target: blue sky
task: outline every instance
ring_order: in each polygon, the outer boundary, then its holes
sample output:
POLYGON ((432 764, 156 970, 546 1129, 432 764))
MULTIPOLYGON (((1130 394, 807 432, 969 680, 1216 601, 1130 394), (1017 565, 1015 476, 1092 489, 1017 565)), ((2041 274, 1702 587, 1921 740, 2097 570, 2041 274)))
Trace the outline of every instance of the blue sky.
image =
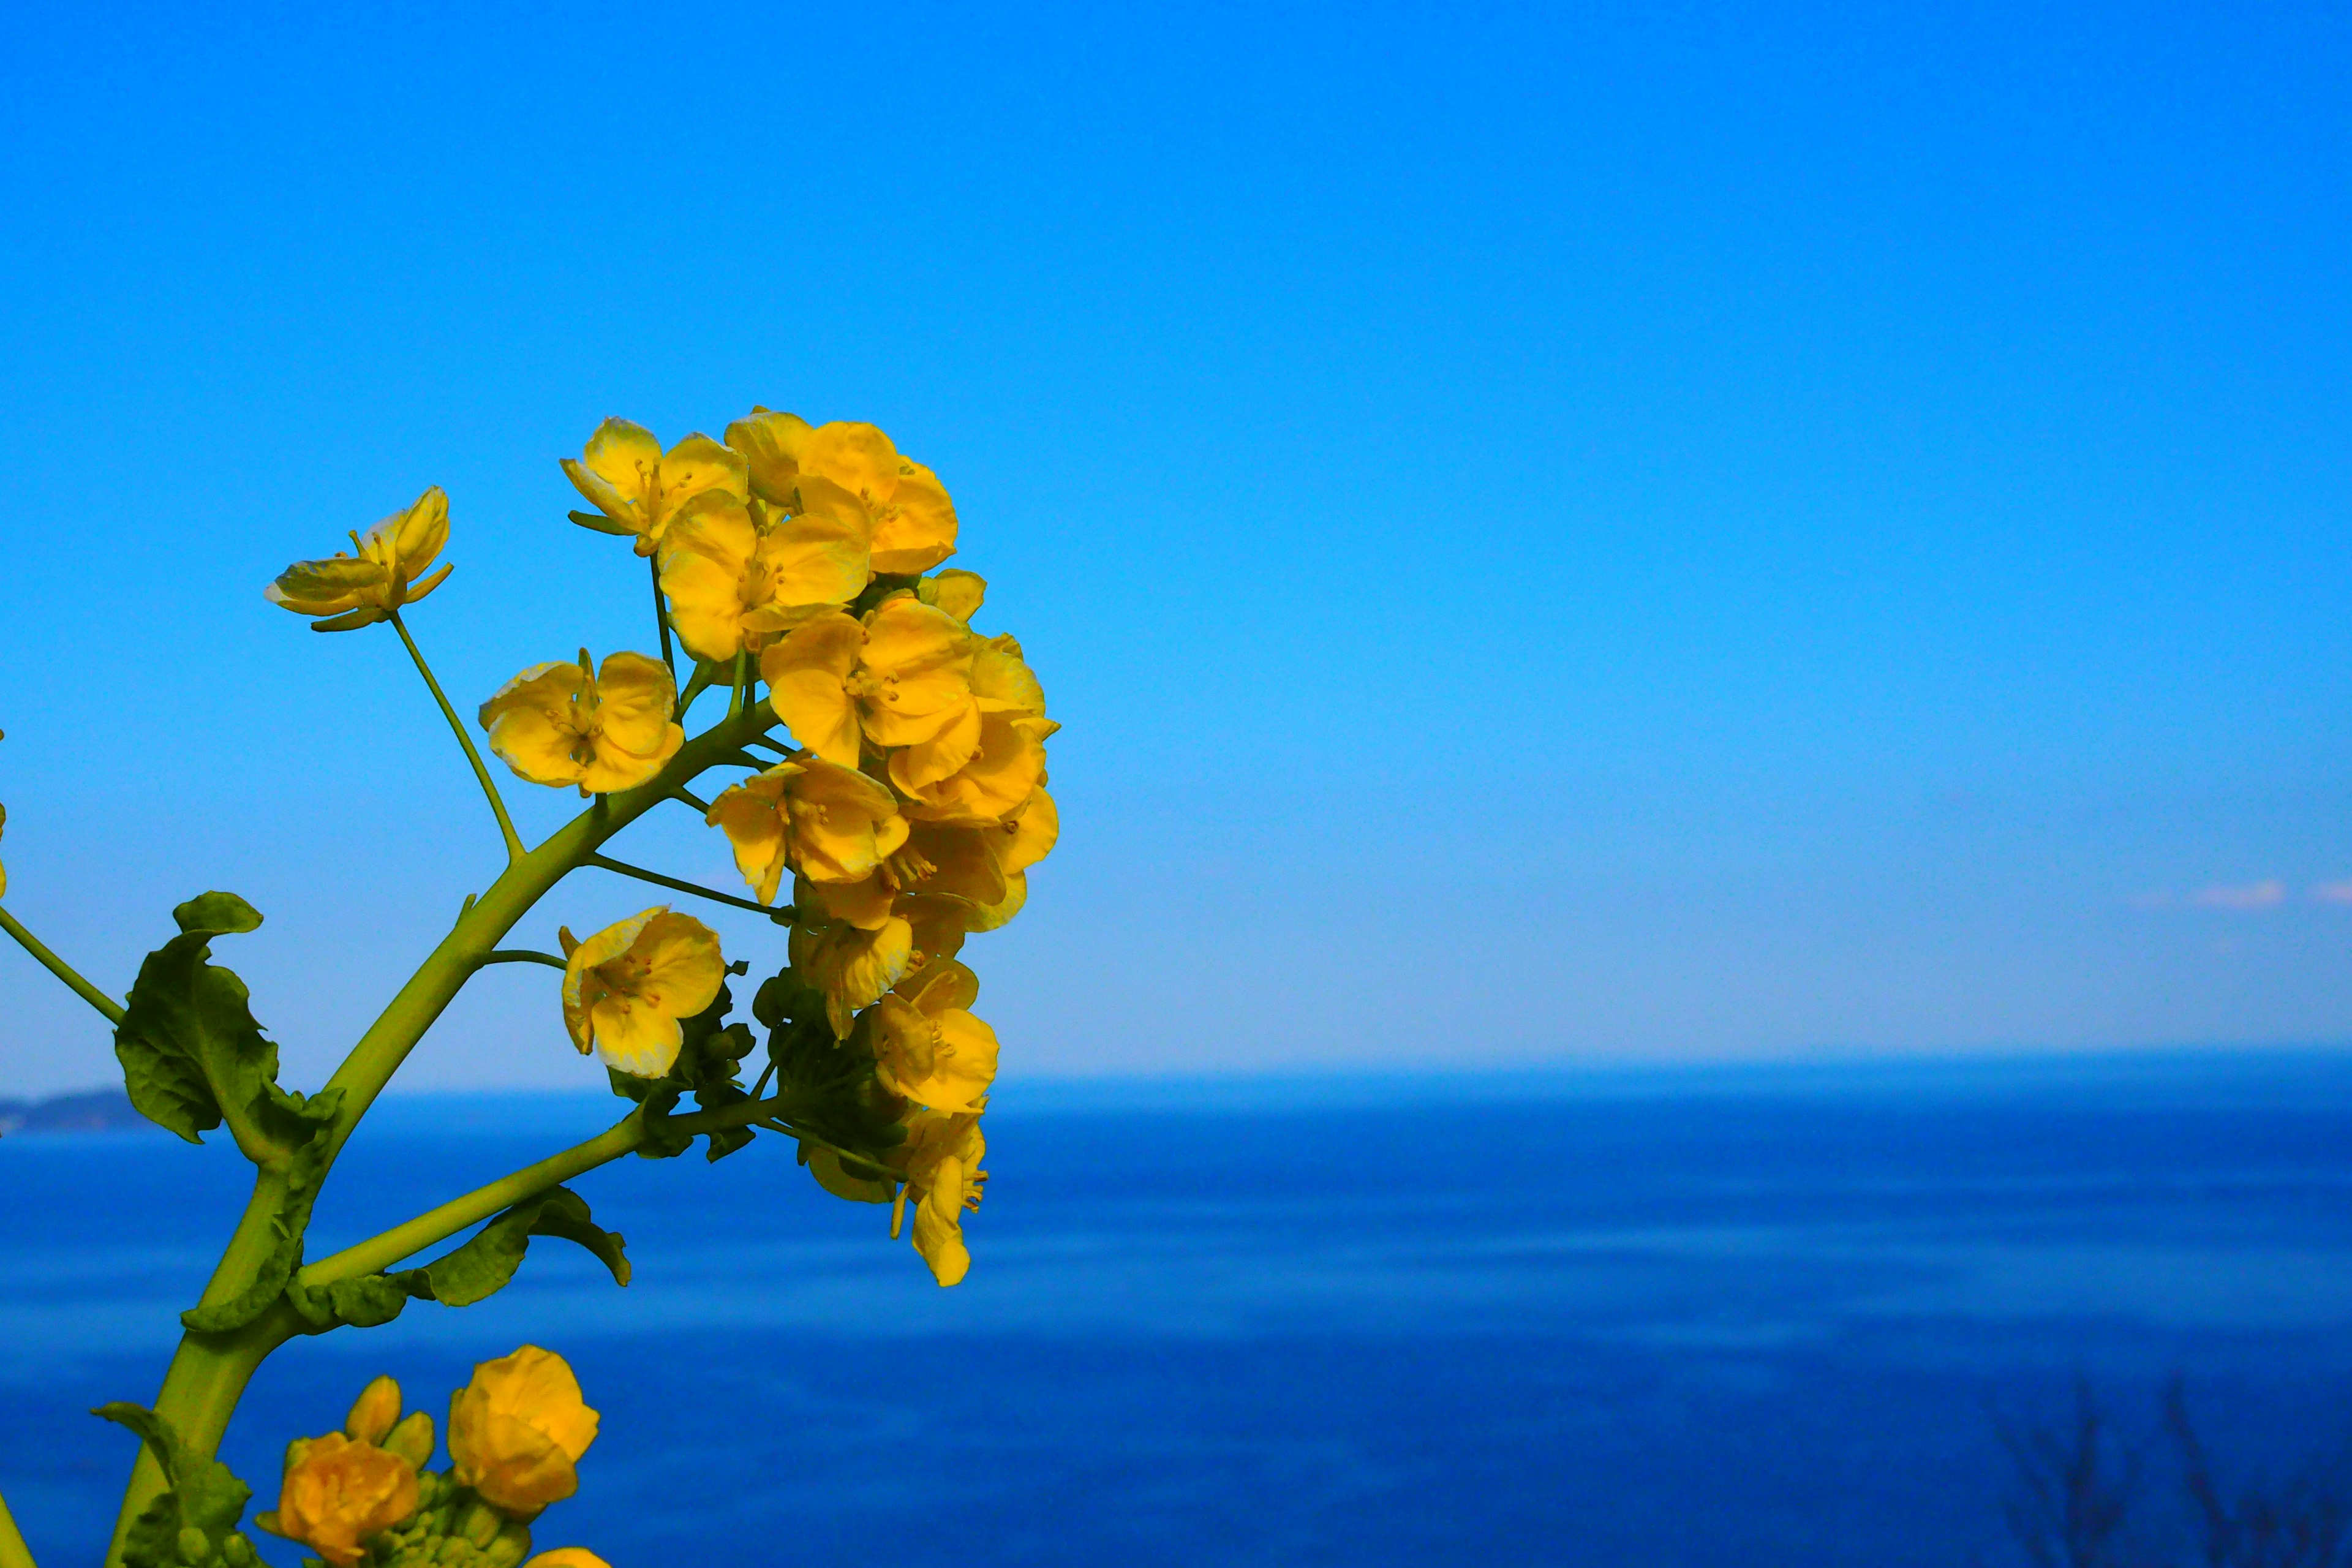
MULTIPOLYGON (((2352 498, 2352 30, 2341 8, 1548 6, 509 9, 421 5, 379 15, 313 7, 20 11, 0 142, 0 411, 13 479, 0 595, 0 786, 11 910, 117 990, 194 890, 234 888, 270 921, 226 948, 299 1081, 315 1081, 495 863, 496 842, 461 763, 385 632, 320 638, 258 598, 266 579, 439 482, 452 494, 457 574, 415 623, 462 707, 529 662, 650 643, 637 562, 562 519, 574 500, 556 467, 605 415, 713 433, 753 403, 877 422, 950 485, 991 598, 982 626, 1020 634, 1053 699, 1065 838, 1019 923, 973 947, 1011 1073, 1424 1066, 2352 1040, 2352 653, 2345 541, 2352 498)), ((412 1065, 423 1085, 593 1082, 562 1039, 543 971, 485 974, 412 1065)), ((98 1019, 0 952, 0 1086, 79 1086, 112 1069, 98 1019)), ((723 852, 681 812, 625 851, 723 882, 723 852)), ((642 906, 630 886, 585 876, 541 922, 602 923, 642 906)), ((543 830, 567 799, 516 783, 509 796, 543 830)))

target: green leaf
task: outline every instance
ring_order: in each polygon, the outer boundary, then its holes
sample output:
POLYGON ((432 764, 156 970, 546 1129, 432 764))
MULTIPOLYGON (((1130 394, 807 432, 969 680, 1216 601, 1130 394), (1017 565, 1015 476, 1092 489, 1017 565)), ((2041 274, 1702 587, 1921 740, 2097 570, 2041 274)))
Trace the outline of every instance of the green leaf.
POLYGON ((518 1205, 488 1222, 474 1237, 421 1270, 432 1298, 450 1306, 467 1306, 486 1299, 509 1284, 520 1266, 533 1235, 551 1236, 572 1241, 599 1257, 624 1288, 629 1283, 631 1269, 624 1250, 624 1237, 593 1225, 588 1205, 570 1190, 560 1186, 518 1205))
POLYGON ((266 1311, 286 1289, 301 1264, 304 1235, 327 1160, 327 1144, 342 1091, 332 1089, 307 1100, 276 1091, 286 1124, 302 1130, 302 1142, 265 1163, 278 1183, 278 1203, 268 1220, 273 1240, 272 1247, 245 1290, 226 1300, 192 1309, 180 1314, 184 1328, 196 1332, 226 1332, 247 1325, 266 1311))
POLYGON ((422 1269, 412 1269, 392 1274, 375 1273, 333 1282, 322 1289, 305 1289, 298 1280, 288 1283, 287 1295, 312 1332, 324 1332, 340 1326, 377 1327, 397 1319, 410 1299, 432 1300, 432 1294, 422 1269))
POLYGON ((168 1482, 167 1489, 143 1510, 127 1534, 123 1561, 127 1568, 178 1568, 185 1557, 182 1544, 184 1531, 201 1531, 207 1543, 206 1557, 216 1557, 225 1540, 234 1532, 252 1495, 251 1489, 218 1460, 196 1453, 181 1439, 170 1424, 142 1406, 119 1402, 96 1407, 92 1414, 128 1427, 154 1453, 168 1482))
POLYGON ((319 1116, 277 1086, 277 1049, 250 1013, 248 990, 233 972, 209 963, 211 942, 218 936, 253 931, 262 923, 262 916, 236 894, 212 890, 180 905, 173 912, 182 932, 144 959, 115 1041, 132 1103, 143 1115, 193 1142, 226 1119, 243 1152, 260 1164, 288 1153, 311 1138, 319 1116))

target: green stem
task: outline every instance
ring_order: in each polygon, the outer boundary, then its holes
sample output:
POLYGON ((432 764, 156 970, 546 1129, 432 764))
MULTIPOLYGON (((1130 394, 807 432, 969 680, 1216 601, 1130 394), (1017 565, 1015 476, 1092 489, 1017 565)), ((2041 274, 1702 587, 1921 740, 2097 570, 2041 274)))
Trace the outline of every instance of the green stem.
POLYGON ((682 788, 672 792, 673 797, 695 808, 707 816, 710 809, 710 804, 702 800, 682 788))
POLYGON ((659 576, 659 566, 656 558, 648 556, 648 563, 652 579, 653 602, 659 633, 663 661, 675 686, 675 661, 671 626, 667 615, 659 576))
MULTIPOLYGON (((301 1285, 313 1289, 385 1268, 477 1223, 636 1149, 646 1138, 642 1111, 635 1111, 602 1134, 515 1172, 301 1269, 298 1277, 301 1285)), ((664 1131, 691 1136, 739 1127, 774 1117, 785 1096, 665 1119, 664 1131)))
POLYGON ((715 668, 707 661, 698 661, 696 669, 679 698, 674 717, 682 723, 686 714, 698 696, 714 683, 711 671, 715 668))
POLYGON ((640 868, 596 854, 586 858, 583 864, 773 918, 781 912, 776 908, 708 889, 696 884, 640 868))
MULTIPOLYGON (((38 962, 114 1025, 120 1026, 125 1016, 125 1009, 68 965, 4 909, 0 907, 0 930, 5 930, 38 962)), ((5 1557, 0 1557, 0 1568, 5 1568, 5 1557)))
POLYGON ((741 712, 748 704, 748 670, 750 657, 748 649, 742 649, 736 656, 730 701, 729 716, 732 718, 741 712))
MULTIPOLYGON (((757 710, 691 740, 661 773, 635 789, 597 797, 592 806, 509 867, 465 911, 352 1048, 326 1086, 345 1091, 324 1157, 329 1166, 392 1076, 496 945, 563 876, 585 863, 599 845, 775 721, 757 710)), ((268 1353, 304 1327, 289 1304, 281 1301, 247 1328, 229 1334, 184 1334, 154 1405, 201 1457, 210 1457, 253 1370, 268 1353)), ((283 1208, 282 1178, 266 1170, 199 1304, 229 1299, 251 1286, 276 1243, 273 1222, 283 1208)), ((163 1473, 143 1451, 128 1487, 107 1564, 118 1568, 128 1527, 164 1487, 163 1473)))
POLYGON ((10 1514, 4 1498, 0 1498, 0 1568, 35 1568, 35 1563, 28 1548, 10 1514))
POLYGON ((478 962, 478 966, 515 963, 530 963, 541 964, 560 970, 568 970, 568 964, 564 959, 556 955, 532 950, 496 950, 483 955, 478 962))
POLYGON ((397 611, 394 611, 389 617, 461 746, 494 814, 508 851, 510 866, 523 858, 526 851, 508 813, 493 778, 397 611))

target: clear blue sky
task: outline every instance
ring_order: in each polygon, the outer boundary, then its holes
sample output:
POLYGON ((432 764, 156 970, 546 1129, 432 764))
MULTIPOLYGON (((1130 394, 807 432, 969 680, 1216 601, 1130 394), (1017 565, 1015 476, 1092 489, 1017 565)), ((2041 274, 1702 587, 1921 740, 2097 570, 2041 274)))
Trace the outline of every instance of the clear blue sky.
MULTIPOLYGON (((438 721, 383 631, 320 638, 258 596, 268 576, 439 482, 453 496, 455 577, 415 620, 465 704, 528 662, 649 643, 636 562, 562 520, 574 500, 555 466, 606 415, 711 433, 754 403, 879 423, 955 493, 992 629, 1022 635, 1064 723, 1053 767, 1066 832, 1021 922, 973 946, 1011 1073, 2352 1040, 2352 28, 2342 7, 1266 6, 511 8, 18 8, 0 129, 0 401, 10 473, 0 605, 0 783, 10 909, 117 989, 194 890, 240 890, 271 923, 226 945, 299 1081, 314 1081, 494 864, 496 841, 438 721)), ((425 1083, 590 1082, 562 1038, 542 971, 486 974, 416 1059, 425 1083)), ((112 1068, 97 1019, 0 952, 0 1091, 89 1083, 112 1068)), ((721 849, 680 815, 630 851, 723 879, 721 849)), ((630 886, 585 877, 542 922, 601 923, 641 906, 630 886)), ((542 828, 566 798, 514 784, 542 828)))

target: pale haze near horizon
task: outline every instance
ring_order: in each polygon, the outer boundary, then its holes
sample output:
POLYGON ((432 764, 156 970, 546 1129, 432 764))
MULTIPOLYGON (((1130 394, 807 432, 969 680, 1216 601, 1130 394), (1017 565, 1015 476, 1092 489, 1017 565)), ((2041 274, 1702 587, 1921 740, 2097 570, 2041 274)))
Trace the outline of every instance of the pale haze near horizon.
MULTIPOLYGON (((712 434, 755 403, 879 423, 955 493, 989 630, 1017 632, 1048 688, 1065 837, 1019 921, 971 944, 1009 1074, 1425 1067, 2352 1042, 2352 763, 2345 527, 2352 500, 2347 26, 2325 10, 1556 13, 1283 8, 803 18, 707 9, 688 20, 743 79, 792 80, 810 110, 659 75, 615 96, 595 13, 555 30, 501 10, 264 22, 182 10, 21 21, 19 93, 0 108, 0 389, 16 480, 0 595, 0 782, 8 909, 118 994, 183 898, 215 886, 251 898, 268 924, 222 944, 299 1086, 313 1086, 497 864, 497 839, 466 769, 388 631, 318 637, 258 596, 268 577, 440 482, 452 494, 454 578, 413 620, 462 710, 527 663, 651 644, 642 563, 562 519, 578 501, 555 468, 607 414, 712 434), (813 84, 805 59, 868 63, 813 84)), ((596 1085, 560 1031, 551 973, 516 965, 480 975, 420 1050, 405 1087, 596 1085)), ((11 948, 0 948, 0 1096, 99 1084, 114 1072, 101 1022, 11 948)), ((733 888, 723 846, 680 807, 631 832, 615 853, 733 888)), ((533 946, 644 908, 650 890, 585 873, 515 934, 533 946)), ((535 835, 579 802, 511 780, 506 795, 535 835)), ((730 949, 773 966, 780 933, 719 910, 730 949)))

